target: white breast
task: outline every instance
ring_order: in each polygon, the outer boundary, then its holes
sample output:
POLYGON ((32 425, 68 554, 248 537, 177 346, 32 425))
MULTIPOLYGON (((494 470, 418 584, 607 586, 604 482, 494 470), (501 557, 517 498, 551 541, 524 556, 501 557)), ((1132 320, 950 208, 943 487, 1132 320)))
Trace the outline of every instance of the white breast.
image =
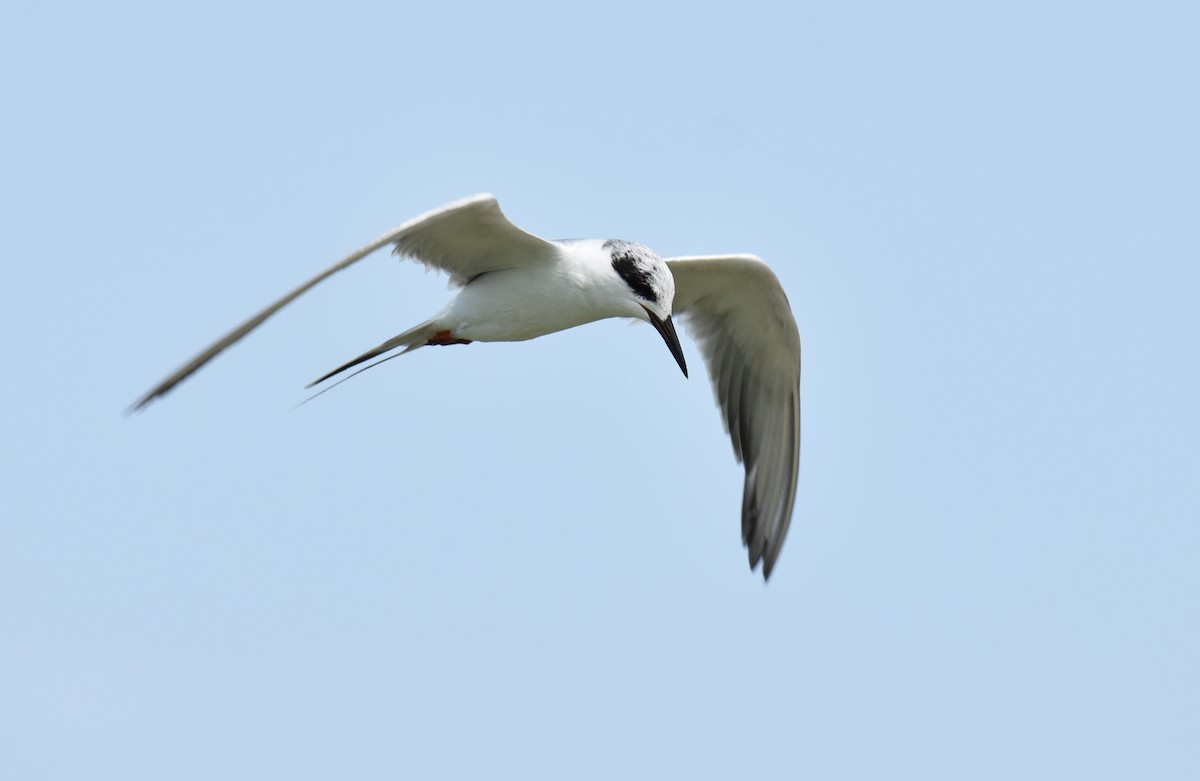
POLYGON ((599 241, 562 242, 563 256, 560 262, 549 266, 535 265, 490 272, 479 277, 462 289, 437 321, 451 327, 456 336, 474 341, 523 341, 609 317, 636 317, 640 312, 625 287, 613 271, 608 253, 602 250, 599 241))

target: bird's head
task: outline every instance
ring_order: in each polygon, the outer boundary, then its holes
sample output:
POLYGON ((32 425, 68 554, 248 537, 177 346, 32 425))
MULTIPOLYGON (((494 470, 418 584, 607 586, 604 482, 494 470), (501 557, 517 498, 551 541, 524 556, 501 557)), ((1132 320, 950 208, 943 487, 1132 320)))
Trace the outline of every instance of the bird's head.
POLYGON ((686 377, 688 372, 681 346, 671 316, 675 290, 674 279, 666 263, 655 253, 647 247, 631 242, 615 239, 604 242, 603 247, 609 252, 613 270, 628 289, 631 304, 630 311, 631 315, 650 323, 660 334, 686 377))

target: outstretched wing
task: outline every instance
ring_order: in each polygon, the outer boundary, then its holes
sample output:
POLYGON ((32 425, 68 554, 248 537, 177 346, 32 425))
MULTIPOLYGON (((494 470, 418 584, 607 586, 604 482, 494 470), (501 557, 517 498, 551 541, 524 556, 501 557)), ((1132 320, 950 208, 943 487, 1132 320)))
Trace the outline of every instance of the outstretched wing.
POLYGON ((453 285, 462 286, 484 273, 531 264, 554 262, 559 256, 558 244, 530 234, 512 224, 502 212, 495 197, 490 195, 477 195, 459 201, 416 218, 394 230, 358 252, 365 254, 387 244, 394 244, 394 254, 416 260, 427 266, 449 274, 453 285))
POLYGON ((453 285, 464 285, 482 273, 534 263, 553 262, 558 256, 557 245, 521 230, 508 221, 493 196, 484 194, 463 199, 416 217, 354 252, 293 290, 222 337, 148 392, 132 405, 131 411, 137 411, 166 393, 295 299, 319 283, 386 245, 394 244, 396 254, 411 258, 449 274, 453 285))
POLYGON ((801 345, 798 330, 788 300, 774 273, 763 261, 752 255, 667 258, 677 288, 672 308, 701 349, 736 457, 746 468, 741 527, 752 570, 762 560, 764 578, 769 577, 787 533, 795 500, 799 465, 801 345))

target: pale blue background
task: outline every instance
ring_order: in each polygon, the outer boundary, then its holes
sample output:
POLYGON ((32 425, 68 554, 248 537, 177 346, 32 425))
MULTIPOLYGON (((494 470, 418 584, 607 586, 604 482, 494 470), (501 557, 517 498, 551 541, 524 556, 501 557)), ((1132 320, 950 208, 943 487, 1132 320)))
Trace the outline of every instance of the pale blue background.
POLYGON ((153 4, 12 4, 0 20, 0 221, 4 263, 3 522, 0 526, 0 762, 8 779, 448 778, 1189 779, 1200 777, 1200 416, 1197 412, 1200 263, 1200 11, 1195 3, 1009 3, 525 3, 153 4), (669 253, 757 252, 778 270, 805 339, 803 467, 792 532, 770 584, 748 571, 738 536, 741 481, 690 340, 687 382, 653 330, 610 321, 525 344, 425 350, 376 370, 297 410, 305 382, 438 309, 445 282, 382 253, 309 295, 142 416, 123 417, 126 405, 214 337, 330 261, 415 214, 477 191, 495 192, 515 222, 546 237, 625 237, 669 253))

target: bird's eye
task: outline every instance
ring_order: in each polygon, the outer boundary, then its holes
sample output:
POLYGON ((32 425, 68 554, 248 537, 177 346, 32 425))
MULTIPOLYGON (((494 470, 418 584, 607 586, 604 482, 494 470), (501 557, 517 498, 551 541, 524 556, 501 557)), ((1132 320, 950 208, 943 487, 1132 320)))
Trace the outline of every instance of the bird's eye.
POLYGON ((659 298, 653 286, 653 274, 633 256, 628 254, 620 254, 613 257, 612 264, 615 271, 637 296, 645 300, 658 303, 659 298))

